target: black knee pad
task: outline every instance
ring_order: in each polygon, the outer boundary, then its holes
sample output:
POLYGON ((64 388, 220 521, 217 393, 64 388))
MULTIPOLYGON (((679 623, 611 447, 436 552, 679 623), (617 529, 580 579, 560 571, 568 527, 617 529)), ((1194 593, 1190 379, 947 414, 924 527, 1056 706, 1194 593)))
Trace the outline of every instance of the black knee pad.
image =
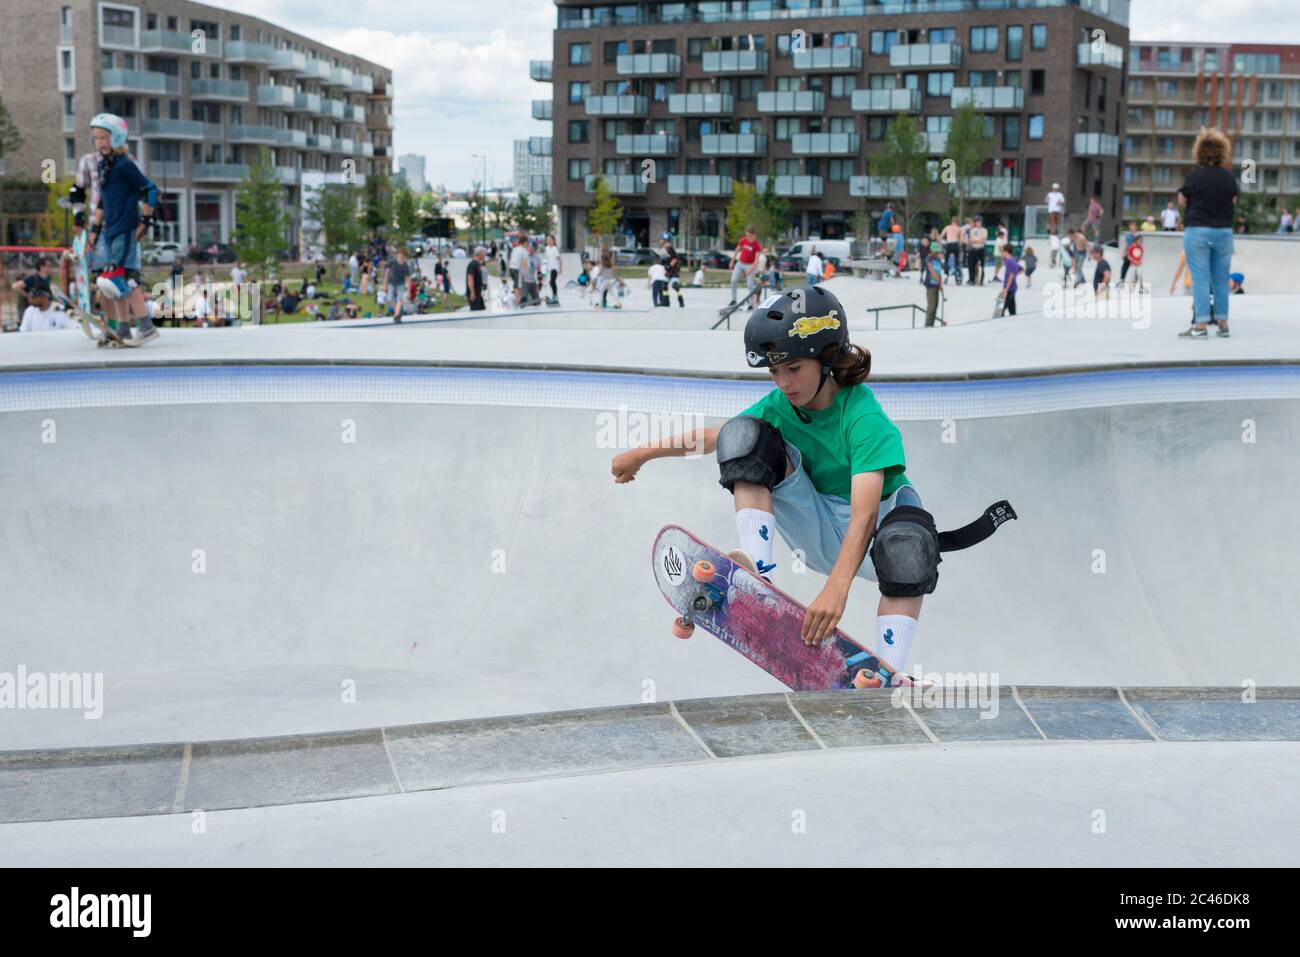
POLYGON ((772 489, 784 479, 787 460, 784 441, 778 429, 764 420, 751 416, 738 416, 729 420, 721 427, 717 439, 716 452, 721 474, 720 484, 734 494, 734 484, 739 481, 760 485, 772 489))
POLYGON ((913 597, 933 593, 937 584, 940 555, 940 540, 932 515, 923 509, 910 506, 897 506, 886 515, 876 532, 870 551, 881 594, 887 597, 913 597))

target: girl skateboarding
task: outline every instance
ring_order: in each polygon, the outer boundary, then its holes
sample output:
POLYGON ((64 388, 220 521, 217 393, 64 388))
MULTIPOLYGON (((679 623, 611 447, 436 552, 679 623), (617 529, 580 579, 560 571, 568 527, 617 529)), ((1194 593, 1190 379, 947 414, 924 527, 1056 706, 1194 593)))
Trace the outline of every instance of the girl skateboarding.
POLYGON ((827 576, 826 584, 808 609, 800 634, 806 644, 819 644, 834 632, 845 610, 850 586, 856 577, 880 584, 874 651, 898 675, 907 668, 924 596, 936 588, 940 552, 976 544, 1014 514, 1005 502, 992 506, 982 517, 959 531, 939 534, 907 474, 902 437, 865 383, 872 363, 869 351, 849 342, 844 310, 836 297, 818 285, 770 297, 753 310, 744 333, 747 365, 769 370, 775 389, 724 425, 628 450, 613 458, 612 471, 616 483, 629 483, 648 460, 700 450, 717 453, 722 486, 732 493, 742 562, 770 581, 774 569, 772 531, 779 531, 791 549, 801 550, 809 567, 827 576))

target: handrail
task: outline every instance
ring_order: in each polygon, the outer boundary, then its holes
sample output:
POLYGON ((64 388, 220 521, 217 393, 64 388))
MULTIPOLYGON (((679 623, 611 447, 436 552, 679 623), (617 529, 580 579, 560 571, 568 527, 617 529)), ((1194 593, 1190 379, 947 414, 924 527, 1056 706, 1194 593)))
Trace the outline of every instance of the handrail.
POLYGON ((727 330, 731 329, 730 322, 731 316, 737 311, 748 306, 752 298, 756 305, 772 288, 764 282, 757 286, 740 301, 719 311, 721 317, 711 326, 711 330, 715 330, 725 322, 727 330))

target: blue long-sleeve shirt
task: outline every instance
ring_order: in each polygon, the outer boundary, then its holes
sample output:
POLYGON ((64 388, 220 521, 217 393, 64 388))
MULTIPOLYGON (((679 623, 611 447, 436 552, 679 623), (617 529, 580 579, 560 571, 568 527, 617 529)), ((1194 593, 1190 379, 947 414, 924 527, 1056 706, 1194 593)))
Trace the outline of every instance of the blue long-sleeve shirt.
POLYGON ((103 213, 102 230, 105 240, 110 242, 124 233, 133 233, 140 222, 139 205, 142 194, 146 203, 152 207, 157 205, 158 190, 128 156, 118 156, 101 189, 100 202, 103 213))

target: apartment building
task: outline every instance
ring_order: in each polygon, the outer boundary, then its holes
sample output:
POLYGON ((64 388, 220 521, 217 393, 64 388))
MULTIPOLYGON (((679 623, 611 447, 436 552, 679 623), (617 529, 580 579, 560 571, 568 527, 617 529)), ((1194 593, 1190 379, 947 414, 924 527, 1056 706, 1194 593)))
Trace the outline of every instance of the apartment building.
POLYGON ((534 202, 551 191, 552 166, 551 153, 551 138, 538 136, 513 141, 513 188, 521 195, 529 195, 534 202))
POLYGON ((1217 126, 1234 140, 1234 160, 1243 189, 1261 192, 1273 209, 1300 196, 1300 45, 1260 44, 1186 44, 1134 40, 1130 47, 1130 75, 1124 154, 1124 213, 1136 217, 1159 212, 1174 196, 1191 161, 1191 146, 1201 126, 1217 126))
POLYGON ((399 176, 403 176, 409 188, 418 193, 426 193, 429 189, 426 173, 426 160, 424 156, 417 154, 403 154, 397 158, 397 167, 399 176))
POLYGON ((1082 214, 1090 194, 1102 200, 1109 230, 1120 213, 1128 9, 1126 0, 946 0, 941 4, 900 0, 742 0, 596 5, 587 0, 558 0, 552 61, 531 64, 533 80, 552 80, 552 99, 533 101, 533 117, 552 122, 553 193, 566 249, 585 241, 585 213, 596 174, 602 175, 625 207, 625 230, 640 245, 666 231, 681 235, 683 209, 689 206, 697 235, 720 235, 734 179, 764 184, 770 172, 792 208, 792 231, 800 236, 842 237, 862 196, 878 211, 895 185, 872 171, 889 126, 901 112, 916 116, 938 169, 955 108, 968 101, 980 108, 997 150, 981 177, 986 222, 1007 222, 1014 236, 1024 227, 1025 207, 1041 204, 1053 181, 1061 183, 1071 210, 1082 214), (646 183, 644 160, 653 158, 654 180, 646 183))
POLYGON ((0 39, 0 96, 23 139, 22 149, 5 158, 5 177, 38 181, 46 168, 71 174, 79 156, 90 150, 89 121, 103 110, 126 117, 130 128, 130 150, 163 194, 155 239, 206 244, 230 240, 235 221, 235 189, 262 148, 270 149, 291 223, 285 244, 298 246, 302 173, 314 170, 337 182, 390 169, 392 162, 392 71, 259 19, 184 0, 159 0, 138 4, 77 0, 10 0, 0 39))

